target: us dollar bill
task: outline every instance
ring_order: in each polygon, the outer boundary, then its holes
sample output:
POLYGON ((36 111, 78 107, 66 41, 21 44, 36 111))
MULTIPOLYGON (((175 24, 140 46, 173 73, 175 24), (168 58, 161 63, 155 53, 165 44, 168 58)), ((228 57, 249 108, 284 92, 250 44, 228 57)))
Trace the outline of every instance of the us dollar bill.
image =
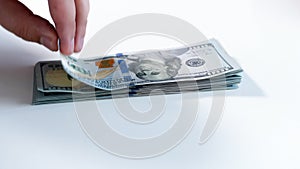
POLYGON ((60 61, 43 61, 36 64, 34 70, 33 100, 32 101, 33 105, 59 103, 75 101, 80 101, 97 99, 98 100, 125 97, 135 97, 166 94, 176 94, 184 92, 227 90, 237 89, 242 78, 239 73, 243 71, 238 64, 230 57, 216 40, 209 40, 209 41, 180 48, 155 51, 146 51, 102 57, 98 57, 90 59, 81 59, 65 56, 60 61))
POLYGON ((212 39, 207 41, 179 48, 161 50, 130 53, 121 53, 110 56, 98 56, 86 59, 77 58, 70 56, 61 56, 61 63, 64 70, 69 76, 78 81, 78 85, 82 85, 81 88, 85 85, 92 86, 98 89, 107 90, 115 90, 122 89, 134 86, 139 86, 160 85, 168 83, 173 83, 202 80, 219 77, 226 77, 238 73, 242 71, 241 67, 230 57, 216 40, 212 39))
POLYGON ((99 100, 115 98, 126 97, 136 97, 153 95, 170 94, 176 94, 184 92, 191 92, 200 91, 202 92, 214 90, 227 90, 236 89, 241 81, 241 76, 234 74, 229 74, 225 76, 225 78, 216 77, 214 80, 208 79, 197 80, 196 83, 192 83, 189 81, 175 82, 156 84, 152 84, 136 86, 131 86, 126 89, 121 89, 112 91, 108 90, 104 90, 92 87, 73 78, 65 72, 62 66, 61 61, 43 61, 35 64, 33 94, 33 98, 32 102, 34 105, 45 104, 59 103, 70 102, 74 100, 74 96, 76 101, 92 100, 96 99, 99 100))
MULTIPOLYGON (((93 92, 100 93, 109 93, 109 91, 96 88, 94 88, 73 78, 65 72, 62 66, 60 61, 43 61, 45 62, 40 62, 36 64, 35 69, 35 78, 37 90, 41 92, 48 93, 89 93, 87 92, 95 93, 93 92)), ((223 78, 216 78, 213 80, 209 79, 197 80, 195 85, 191 85, 191 81, 184 81, 180 82, 180 86, 182 90, 195 89, 199 89, 207 87, 225 85, 222 87, 228 87, 228 85, 236 84, 240 83, 241 77, 237 75, 233 74, 231 75, 227 75, 223 78), (226 83, 223 82, 226 81, 226 83)), ((170 90, 174 91, 174 89, 178 89, 178 82, 169 82, 171 83, 152 84, 136 86, 129 86, 130 91, 150 91, 156 88, 158 88, 165 91, 170 90)))

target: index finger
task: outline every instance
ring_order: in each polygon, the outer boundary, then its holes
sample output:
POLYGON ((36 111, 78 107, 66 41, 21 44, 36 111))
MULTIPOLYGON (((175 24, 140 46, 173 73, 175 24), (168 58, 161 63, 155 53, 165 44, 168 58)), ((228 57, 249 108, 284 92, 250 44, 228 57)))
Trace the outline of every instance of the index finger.
POLYGON ((76 27, 76 11, 75 4, 74 0, 48 0, 50 12, 56 27, 57 32, 60 42, 60 50, 63 54, 68 55, 72 54, 74 50, 74 42, 76 27))
POLYGON ((89 11, 89 1, 87 0, 75 0, 76 12, 76 28, 75 39, 75 43, 74 52, 78 52, 82 49, 84 41, 85 32, 86 32, 87 19, 89 11))

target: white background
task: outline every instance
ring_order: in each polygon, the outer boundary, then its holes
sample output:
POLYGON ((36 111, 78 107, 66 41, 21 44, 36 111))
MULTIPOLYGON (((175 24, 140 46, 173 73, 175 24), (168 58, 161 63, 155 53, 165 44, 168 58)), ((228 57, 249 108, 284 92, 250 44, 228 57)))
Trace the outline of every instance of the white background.
MULTIPOLYGON (((50 169, 115 168, 131 169, 138 168, 229 168, 300 168, 300 113, 299 109, 300 81, 299 77, 300 51, 300 3, 295 0, 222 0, 196 1, 153 0, 149 1, 133 0, 92 0, 87 31, 87 40, 97 31, 106 25, 123 17, 135 14, 150 12, 168 14, 184 19, 195 26, 207 36, 217 38, 227 51, 231 55, 238 61, 245 71, 245 78, 240 90, 232 92, 228 92, 222 121, 214 135, 208 142, 203 145, 196 144, 201 134, 201 129, 206 119, 206 113, 200 114, 197 124, 185 141, 167 154, 156 158, 141 160, 132 160, 119 158, 104 151, 91 142, 81 129, 76 117, 73 103, 51 105, 35 106, 30 105, 32 94, 33 66, 37 61, 58 59, 58 53, 50 52, 39 45, 23 41, 0 27, 0 130, 0 169, 50 169)), ((163 40, 159 42, 145 38, 123 44, 116 51, 130 51, 138 49, 166 46, 170 44, 168 40, 163 40)), ((22 1, 36 13, 50 20, 46 0, 32 1, 22 1)), ((110 101, 103 101, 108 106, 114 106, 110 101)), ((208 97, 198 101, 206 104, 208 97)))

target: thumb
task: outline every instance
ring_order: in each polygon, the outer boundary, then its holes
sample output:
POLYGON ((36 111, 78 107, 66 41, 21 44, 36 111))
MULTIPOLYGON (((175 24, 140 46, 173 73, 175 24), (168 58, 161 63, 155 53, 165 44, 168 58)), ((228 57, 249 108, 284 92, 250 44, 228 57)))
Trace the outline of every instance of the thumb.
POLYGON ((43 45, 49 49, 53 51, 57 51, 58 49, 57 43, 58 37, 54 27, 48 21, 44 19, 39 16, 35 15, 24 5, 20 2, 16 0, 0 0, 0 23, 4 28, 25 40, 35 42, 43 45))

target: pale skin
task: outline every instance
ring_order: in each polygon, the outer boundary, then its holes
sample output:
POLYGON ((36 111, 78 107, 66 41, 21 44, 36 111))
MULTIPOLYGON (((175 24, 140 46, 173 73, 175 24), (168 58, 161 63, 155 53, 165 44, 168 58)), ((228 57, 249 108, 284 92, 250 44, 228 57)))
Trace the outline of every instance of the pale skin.
POLYGON ((23 4, 17 0, 0 0, 0 25, 17 36, 25 40, 38 43, 43 45, 52 51, 57 51, 59 48, 62 53, 66 55, 70 55, 75 52, 80 52, 82 49, 86 30, 87 20, 89 9, 89 0, 48 0, 49 9, 50 13, 55 25, 53 25, 47 20, 35 14, 23 4), (60 45, 58 47, 58 39, 60 45))

